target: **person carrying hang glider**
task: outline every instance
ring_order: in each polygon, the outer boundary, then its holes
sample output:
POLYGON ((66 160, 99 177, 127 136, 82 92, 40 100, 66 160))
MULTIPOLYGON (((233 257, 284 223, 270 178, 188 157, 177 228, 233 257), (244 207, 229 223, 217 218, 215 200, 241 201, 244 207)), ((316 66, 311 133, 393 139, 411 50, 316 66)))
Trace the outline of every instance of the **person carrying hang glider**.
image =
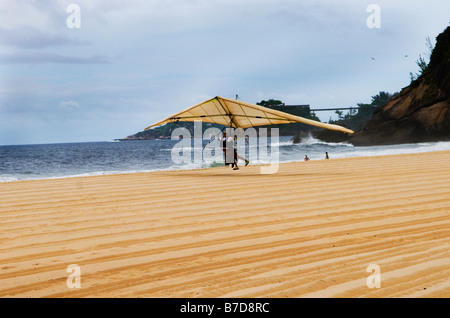
MULTIPOLYGON (((147 130, 155 126, 160 126, 170 122, 177 123, 180 121, 188 121, 192 122, 199 121, 217 124, 227 126, 231 128, 246 128, 267 125, 285 124, 294 123, 300 123, 350 134, 355 132, 339 125, 325 123, 305 118, 280 111, 248 103, 238 100, 233 100, 217 96, 215 97, 183 110, 163 120, 145 128, 147 130)), ((236 151, 236 160, 232 160, 237 168, 237 161, 239 158, 236 151)))
POLYGON ((238 165, 238 161, 239 159, 245 161, 245 166, 249 165, 249 160, 241 156, 237 153, 237 148, 235 144, 235 140, 236 136, 232 137, 233 136, 227 136, 226 132, 224 130, 222 138, 220 140, 222 149, 224 153, 225 161, 225 165, 230 165, 230 163, 234 171, 239 169, 238 165))

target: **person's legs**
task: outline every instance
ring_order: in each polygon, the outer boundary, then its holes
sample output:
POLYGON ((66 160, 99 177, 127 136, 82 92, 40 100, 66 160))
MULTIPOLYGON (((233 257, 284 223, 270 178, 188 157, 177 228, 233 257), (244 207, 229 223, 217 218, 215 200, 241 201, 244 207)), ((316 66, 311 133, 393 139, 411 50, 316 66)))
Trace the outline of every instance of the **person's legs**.
POLYGON ((240 159, 241 160, 245 161, 245 165, 246 167, 249 163, 249 159, 248 161, 245 157, 243 157, 236 153, 236 159, 237 157, 236 161, 240 159))
POLYGON ((233 154, 233 150, 231 147, 231 149, 227 147, 224 152, 225 162, 226 166, 231 165, 232 168, 234 168, 235 164, 235 154, 233 154))
POLYGON ((237 162, 239 159, 245 161, 245 165, 246 167, 249 163, 249 159, 248 161, 245 157, 243 157, 238 154, 236 148, 234 151, 235 162, 237 167, 237 162))

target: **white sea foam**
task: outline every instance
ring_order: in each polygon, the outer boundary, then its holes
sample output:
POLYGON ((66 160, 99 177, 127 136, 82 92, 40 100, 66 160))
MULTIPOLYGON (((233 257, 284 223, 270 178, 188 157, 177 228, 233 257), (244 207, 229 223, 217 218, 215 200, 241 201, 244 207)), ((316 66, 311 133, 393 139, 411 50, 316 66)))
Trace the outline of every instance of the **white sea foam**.
POLYGON ((19 181, 19 179, 15 177, 0 177, 0 183, 5 182, 10 182, 19 181))
POLYGON ((297 146, 306 145, 320 145, 337 146, 354 147, 353 145, 346 142, 337 142, 339 143, 331 142, 326 142, 319 139, 315 138, 310 134, 308 136, 302 139, 300 143, 295 143, 295 144, 292 142, 293 145, 299 145, 297 146))
POLYGON ((169 170, 167 169, 153 169, 151 170, 139 170, 117 171, 101 171, 91 172, 76 174, 70 174, 57 176, 37 177, 24 177, 20 178, 14 177, 0 177, 0 183, 5 182, 12 182, 30 180, 51 180, 56 179, 77 178, 82 177, 101 176, 108 175, 125 174, 142 173, 169 170))
POLYGON ((292 140, 288 140, 290 141, 273 142, 270 143, 270 146, 273 147, 280 147, 291 146, 295 145, 292 140))
POLYGON ((347 152, 335 153, 333 157, 335 158, 356 157, 373 156, 386 155, 407 154, 429 152, 450 150, 450 142, 438 142, 436 143, 427 143, 407 144, 395 145, 381 146, 359 147, 354 147, 351 151, 347 152))

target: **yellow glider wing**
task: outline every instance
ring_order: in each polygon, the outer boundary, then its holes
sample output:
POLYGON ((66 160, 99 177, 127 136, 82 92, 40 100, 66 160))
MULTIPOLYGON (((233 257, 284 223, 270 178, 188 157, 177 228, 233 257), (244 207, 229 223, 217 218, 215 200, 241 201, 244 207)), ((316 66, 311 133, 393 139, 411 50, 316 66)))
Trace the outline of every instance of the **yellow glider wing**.
POLYGON ((324 123, 264 107, 236 100, 229 99, 218 96, 193 106, 175 114, 161 121, 147 127, 146 130, 152 127, 163 125, 170 122, 187 121, 199 121, 219 124, 236 128, 244 128, 267 125, 294 123, 301 123, 318 127, 346 133, 353 135, 354 131, 338 125, 324 123))

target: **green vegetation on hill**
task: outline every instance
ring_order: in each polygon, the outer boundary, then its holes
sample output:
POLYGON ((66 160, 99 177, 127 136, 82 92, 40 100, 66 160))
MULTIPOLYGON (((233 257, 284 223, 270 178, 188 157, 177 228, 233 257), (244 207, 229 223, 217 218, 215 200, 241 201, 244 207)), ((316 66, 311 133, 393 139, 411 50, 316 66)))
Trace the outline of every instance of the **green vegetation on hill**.
MULTIPOLYGON (((392 98, 398 95, 398 93, 392 94, 381 90, 377 95, 372 96, 372 100, 370 104, 360 103, 357 104, 358 107, 349 111, 345 115, 343 111, 337 110, 335 111, 338 116, 338 120, 330 120, 329 123, 339 125, 356 131, 365 125, 372 117, 375 112, 380 109, 392 98)), ((319 131, 313 131, 313 136, 321 140, 329 142, 340 142, 348 140, 349 136, 344 133, 323 129, 319 131)), ((305 135, 303 132, 298 132, 292 140, 296 143, 300 143, 305 135)))
POLYGON ((275 107, 279 107, 284 106, 284 103, 282 101, 273 99, 268 99, 270 100, 263 100, 260 102, 256 103, 256 105, 257 105, 270 108, 275 107))
POLYGON ((337 110, 336 113, 338 115, 338 119, 334 121, 331 120, 329 123, 336 124, 355 130, 359 128, 363 125, 370 120, 374 112, 378 109, 384 106, 390 99, 399 94, 397 93, 392 94, 384 91, 380 91, 377 95, 372 96, 372 101, 370 104, 358 103, 357 105, 358 107, 344 115, 342 111, 337 110))
POLYGON ((436 44, 432 52, 428 66, 429 69, 432 70, 436 69, 441 62, 445 61, 450 59, 450 25, 447 29, 436 37, 436 44))

